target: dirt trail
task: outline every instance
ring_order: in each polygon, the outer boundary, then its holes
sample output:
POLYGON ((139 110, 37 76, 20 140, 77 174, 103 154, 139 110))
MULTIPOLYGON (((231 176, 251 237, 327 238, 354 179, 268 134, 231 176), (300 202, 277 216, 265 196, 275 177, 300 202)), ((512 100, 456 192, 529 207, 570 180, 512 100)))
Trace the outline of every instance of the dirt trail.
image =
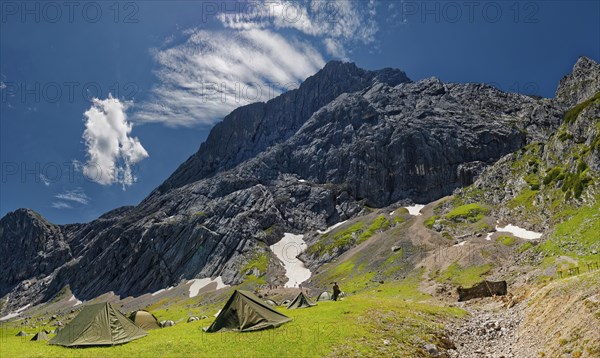
POLYGON ((524 319, 524 312, 523 303, 507 308, 507 299, 497 298, 485 298, 476 303, 465 303, 458 306, 471 313, 467 319, 451 323, 446 325, 447 334, 457 349, 448 351, 450 357, 471 358, 498 358, 503 357, 507 358, 536 357, 536 352, 529 349, 526 344, 520 344, 519 328, 524 319))

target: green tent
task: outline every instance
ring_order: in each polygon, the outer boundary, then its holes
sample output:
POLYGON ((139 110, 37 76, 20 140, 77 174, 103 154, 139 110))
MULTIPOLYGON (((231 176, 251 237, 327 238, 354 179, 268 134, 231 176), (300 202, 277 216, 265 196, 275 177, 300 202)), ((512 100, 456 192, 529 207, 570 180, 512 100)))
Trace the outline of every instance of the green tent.
POLYGON ((277 306, 277 303, 274 301, 270 299, 268 299, 264 300, 265 303, 271 306, 277 306))
POLYGON ((87 306, 49 342, 50 344, 70 347, 79 346, 89 346, 114 345, 126 343, 145 336, 147 333, 142 329, 138 327, 109 303, 100 303, 87 306))
POLYGON ((45 331, 44 329, 36 334, 35 335, 31 340, 32 341, 42 341, 49 340, 49 336, 48 335, 45 331))
POLYGON ((26 334, 24 331, 20 331, 15 335, 18 336, 27 336, 27 332, 26 334))
POLYGON ((143 310, 133 311, 129 316, 129 319, 137 326, 145 330, 159 329, 160 327, 158 321, 155 316, 151 313, 147 311, 143 310))
POLYGON ((248 291, 236 290, 229 299, 211 326, 206 329, 207 332, 230 331, 228 330, 241 331, 252 331, 269 328, 275 328, 291 320, 290 318, 270 307, 259 298, 248 291))
POLYGON ((287 307, 287 309, 291 309, 304 308, 315 306, 316 304, 311 302, 304 294, 303 292, 300 292, 292 301, 287 307))
POLYGON ((331 300, 332 298, 330 293, 326 291, 324 291, 318 296, 317 301, 322 301, 331 300))

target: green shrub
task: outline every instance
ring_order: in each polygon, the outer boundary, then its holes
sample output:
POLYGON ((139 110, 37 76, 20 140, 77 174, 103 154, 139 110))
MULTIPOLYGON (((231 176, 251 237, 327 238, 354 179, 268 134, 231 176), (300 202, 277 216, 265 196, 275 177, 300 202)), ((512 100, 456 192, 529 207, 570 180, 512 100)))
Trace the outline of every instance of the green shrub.
POLYGON ((534 246, 530 241, 526 242, 519 247, 517 251, 519 252, 517 253, 522 253, 528 250, 534 246))
POLYGON ((253 254, 248 262, 242 269, 242 274, 245 274, 245 272, 254 268, 258 269, 262 275, 266 272, 268 265, 269 261, 269 257, 266 251, 258 251, 253 254))
POLYGON ((433 215, 424 221, 424 224, 427 228, 432 229, 433 225, 434 225, 436 220, 440 218, 439 216, 435 215, 433 215))
POLYGON ((482 219, 485 215, 489 214, 489 209, 488 209, 477 203, 473 203, 460 206, 455 208, 445 215, 445 218, 449 220, 454 222, 463 221, 476 222, 482 219))
POLYGON ((404 217, 400 216, 395 216, 393 220, 394 224, 400 224, 406 221, 406 219, 404 217))
POLYGON ((491 264, 487 264, 479 266, 462 267, 456 262, 449 266, 446 270, 441 273, 437 279, 437 281, 444 282, 450 282, 456 285, 459 285, 463 287, 470 287, 481 281, 482 281, 482 276, 486 275, 493 267, 491 264))
POLYGON ((534 174, 528 174, 525 178, 525 180, 528 184, 531 190, 539 190, 540 186, 540 182, 538 176, 534 174))
POLYGON ((595 100, 600 100, 600 92, 597 92, 593 97, 575 106, 565 114, 564 120, 565 121, 563 122, 568 124, 574 122, 582 111, 592 104, 595 100))
POLYGON ((592 142, 590 146, 590 148, 591 150, 600 151, 600 135, 596 135, 595 139, 592 142))
MULTIPOLYGON (((568 201, 571 197, 579 198, 584 190, 589 184, 593 182, 593 179, 585 174, 585 168, 582 172, 574 173, 566 173, 564 181, 561 190, 565 193, 565 197, 568 201)), ((578 171, 580 167, 578 164, 578 171)))
POLYGON ((375 234, 378 231, 383 231, 390 227, 390 223, 385 216, 378 216, 372 223, 364 232, 363 231, 357 241, 357 245, 365 241, 375 234))
POLYGON ((553 168, 546 174, 546 175, 543 180, 543 185, 548 185, 554 181, 558 179, 558 178, 562 173, 562 168, 558 166, 553 168))
POLYGON ((347 229, 336 233, 333 237, 333 247, 328 248, 328 252, 329 251, 335 248, 341 248, 349 246, 355 242, 355 234, 357 234, 364 230, 366 225, 362 222, 357 222, 351 226, 347 229))
POLYGON ((564 142, 564 141, 573 139, 573 135, 565 131, 561 131, 558 135, 558 138, 559 140, 564 142))
POLYGON ((514 245, 516 241, 514 237, 506 236, 502 236, 498 238, 497 237, 497 241, 502 244, 506 246, 510 246, 514 245))
POLYGON ((578 162, 577 169, 577 173, 580 174, 584 172, 588 167, 586 163, 583 160, 579 159, 578 162))

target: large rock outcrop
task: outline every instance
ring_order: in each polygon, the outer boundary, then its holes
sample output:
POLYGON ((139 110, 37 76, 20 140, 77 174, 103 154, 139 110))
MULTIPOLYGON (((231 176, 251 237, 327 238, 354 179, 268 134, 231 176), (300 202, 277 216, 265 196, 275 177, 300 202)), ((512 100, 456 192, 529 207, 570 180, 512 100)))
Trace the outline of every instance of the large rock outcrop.
POLYGON ((15 284, 36 276, 43 276, 51 274, 54 270, 62 265, 71 258, 70 248, 59 226, 50 223, 37 213, 27 209, 20 209, 8 214, 0 220, 0 250, 2 254, 2 274, 0 278, 0 290, 5 291, 15 284))
POLYGON ((582 55, 578 60, 574 66, 572 72, 561 79, 556 92, 556 101, 567 107, 571 107, 584 100, 593 96, 596 92, 600 91, 600 64, 582 55))

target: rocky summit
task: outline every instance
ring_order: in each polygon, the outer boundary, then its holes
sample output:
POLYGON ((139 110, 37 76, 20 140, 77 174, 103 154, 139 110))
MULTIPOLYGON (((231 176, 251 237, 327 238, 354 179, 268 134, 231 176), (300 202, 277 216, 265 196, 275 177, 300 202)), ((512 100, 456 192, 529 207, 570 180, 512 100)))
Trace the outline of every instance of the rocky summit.
MULTIPOLYGON (((488 167, 513 152, 553 139, 568 109, 600 90, 599 65, 586 58, 580 58, 570 75, 562 79, 554 100, 500 91, 488 85, 444 83, 435 77, 413 82, 400 70, 365 71, 350 63, 331 62, 299 87, 265 103, 257 103, 238 108, 216 125, 198 151, 137 206, 118 208, 86 224, 54 225, 30 210, 21 209, 10 213, 0 220, 0 297, 9 297, 0 313, 12 311, 16 308, 50 299, 67 285, 79 299, 90 299, 110 291, 122 296, 143 294, 174 285, 185 279, 221 276, 225 284, 237 284, 244 280, 246 263, 258 253, 272 255, 267 246, 276 243, 284 233, 303 233, 318 229, 397 203, 428 203, 474 183, 481 186, 504 180, 502 167, 488 167)), ((575 120, 565 130, 565 138, 594 139, 585 123, 575 120)), ((271 283, 284 283, 283 268, 278 260, 270 260, 267 269, 271 283)), ((545 152, 547 157, 565 148, 556 143, 545 152)), ((586 165, 598 169, 598 161, 588 161, 586 165)), ((499 189, 489 200, 501 200, 499 189)), ((528 185, 523 178, 519 185, 528 185)))

